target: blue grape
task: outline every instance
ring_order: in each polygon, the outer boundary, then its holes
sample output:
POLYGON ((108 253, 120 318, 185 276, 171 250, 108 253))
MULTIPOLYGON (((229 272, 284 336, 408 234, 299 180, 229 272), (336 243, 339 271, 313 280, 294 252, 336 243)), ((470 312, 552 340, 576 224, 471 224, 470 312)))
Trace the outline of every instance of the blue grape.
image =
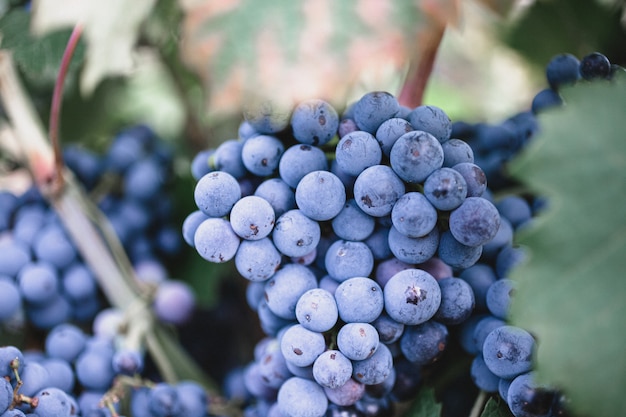
POLYGON ((195 381, 185 380, 179 382, 174 386, 182 408, 181 414, 187 417, 202 417, 206 414, 209 400, 205 390, 195 381))
POLYGON ((115 375, 112 364, 113 355, 114 353, 112 349, 90 349, 88 348, 79 355, 74 364, 77 379, 80 384, 87 389, 96 390, 105 390, 109 388, 115 375))
POLYGON ((429 320, 417 325, 410 325, 405 327, 405 331, 400 339, 400 348, 404 356, 411 362, 423 365, 431 364, 438 360, 442 355, 448 343, 448 336, 449 334, 447 326, 434 320, 429 320))
MULTIPOLYGON (((23 206, 16 212, 12 232, 14 240, 30 247, 34 244, 35 238, 43 228, 46 221, 45 215, 46 217, 47 210, 39 205, 28 206, 23 206)), ((7 260, 0 254, 0 271, 4 270, 4 263, 7 260)), ((15 261, 19 261, 21 259, 16 257, 15 261)), ((30 254, 28 251, 28 258, 30 258, 30 254)))
POLYGON ((353 379, 366 385, 373 385, 382 383, 392 373, 393 365, 393 360, 391 352, 386 344, 379 344, 378 347, 374 353, 365 359, 361 360, 357 360, 353 362, 353 379))
POLYGON ((495 374, 502 378, 511 379, 523 373, 529 372, 532 368, 532 359, 535 346, 535 342, 532 336, 524 329, 514 326, 507 325, 495 328, 485 339, 483 346, 483 358, 489 369, 495 374))
POLYGON ((547 417, 552 415, 551 411, 555 398, 555 391, 547 386, 538 384, 535 380, 534 373, 530 372, 518 376, 512 380, 507 391, 507 403, 512 414, 516 417, 547 417))
POLYGON ((264 298, 260 298, 256 311, 259 318, 261 328, 265 334, 275 336, 282 329, 286 326, 292 324, 293 320, 283 318, 279 316, 272 312, 264 298))
POLYGON ((213 169, 210 164, 210 158, 215 154, 215 149, 208 149, 198 152, 193 158, 191 164, 191 173, 193 178, 197 181, 205 175, 214 170, 213 169))
POLYGON ((66 298, 59 294, 58 294, 46 303, 41 305, 29 305, 27 311, 27 318, 36 328, 47 330, 59 324, 69 321, 72 316, 72 306, 66 298))
POLYGON ((379 144, 373 135, 365 131, 354 131, 342 137, 336 147, 335 156, 338 168, 343 172, 349 175, 357 176, 365 169, 372 166, 380 164, 382 157, 382 151, 379 144))
POLYGON ((438 255, 442 261, 454 268, 461 269, 467 268, 475 264, 479 259, 482 253, 482 245, 476 246, 470 246, 462 244, 454 237, 450 231, 447 231, 441 234, 439 242, 438 255))
POLYGON ((359 128, 353 118, 345 118, 344 114, 344 118, 340 121, 338 129, 338 134, 339 138, 340 138, 352 132, 359 130, 359 128))
POLYGON ((354 115, 354 119, 357 125, 362 130, 374 134, 384 121, 395 116, 400 109, 399 103, 395 97, 388 92, 380 91, 375 91, 364 94, 353 106, 354 115))
POLYGON ((467 183, 461 174, 453 169, 446 166, 436 170, 427 177, 424 183, 424 195, 433 206, 437 209, 447 211, 455 209, 462 204, 467 195, 467 183))
POLYGON ((506 402, 507 398, 508 390, 512 381, 513 380, 501 378, 500 379, 498 386, 498 392, 501 398, 506 402))
POLYGON ((387 120, 382 123, 377 130, 375 136, 384 155, 389 156, 391 149, 398 138, 404 134, 413 130, 414 129, 408 120, 399 117, 395 117, 387 120))
POLYGON ((562 86, 570 85, 575 83, 582 77, 579 71, 580 61, 573 54, 563 53, 552 57, 546 66, 546 78, 551 88, 556 89, 562 86))
POLYGON ((285 319, 294 320, 296 319, 295 309, 299 298, 307 291, 317 287, 317 279, 311 270, 304 266, 297 264, 286 264, 273 275, 265 284, 265 299, 270 310, 275 314, 285 319))
POLYGON ((451 121, 447 114, 440 107, 429 105, 421 105, 412 110, 409 114, 409 120, 414 129, 427 132, 434 136, 441 143, 448 141, 451 135, 452 127, 451 121))
POLYGON ((346 201, 346 193, 344 185, 337 176, 330 172, 321 170, 323 171, 314 171, 307 174, 301 179, 296 188, 295 195, 296 203, 301 212, 308 217, 317 221, 323 221, 330 220, 336 216, 342 209, 346 201))
POLYGON ((270 178, 261 183, 255 190, 254 195, 263 198, 268 201, 274 210, 275 218, 277 218, 287 211, 296 208, 295 201, 295 196, 294 192, 287 183, 278 178, 270 178))
POLYGON ((14 316, 22 308, 22 301, 20 292, 18 287, 15 283, 12 278, 4 276, 0 276, 0 322, 4 322, 14 316))
POLYGON ((538 114, 547 110, 548 109, 561 106, 563 104, 563 100, 558 92, 550 88, 545 88, 547 89, 540 90, 533 98, 531 105, 531 109, 534 114, 538 114))
POLYGON ((272 235, 273 242, 277 249, 283 254, 290 257, 299 256, 303 256, 314 250, 320 241, 321 232, 319 224, 308 217, 298 209, 293 209, 283 213, 277 220, 272 235))
POLYGON ((107 151, 105 158, 108 168, 116 172, 124 172, 135 162, 147 155, 149 142, 152 140, 153 134, 147 126, 134 126, 118 133, 114 138, 107 151))
POLYGON ((324 352, 326 346, 323 334, 309 330, 299 324, 294 324, 288 328, 283 334, 280 340, 280 349, 286 361, 301 367, 312 365, 318 356, 324 352))
POLYGON ((0 385, 0 413, 4 413, 9 407, 12 404, 14 391, 10 381, 4 378, 1 378, 0 385))
POLYGON ((329 275, 338 281, 344 281, 353 277, 365 277, 369 276, 373 269, 374 261, 372 253, 366 244, 362 242, 349 241, 343 240, 338 240, 330 245, 325 255, 325 266, 329 275))
POLYGON ((26 361, 20 374, 23 384, 20 388, 20 394, 31 397, 36 395, 35 394, 39 391, 49 385, 50 379, 49 372, 44 366, 37 362, 33 361, 26 361))
POLYGON ((337 304, 332 293, 322 288, 315 288, 307 291, 301 295, 297 302, 295 310, 296 318, 301 325, 309 330, 317 332, 326 332, 333 328, 337 321, 339 316, 337 304))
POLYGON ((124 177, 124 189, 126 194, 141 201, 147 201, 156 197, 165 184, 166 174, 163 169, 160 161, 153 156, 144 158, 132 164, 128 169, 124 177))
POLYGON ((393 225, 397 231, 408 237, 414 238, 423 237, 433 230, 437 222, 437 211, 429 201, 424 194, 417 192, 408 192, 399 198, 396 202, 391 213, 391 218, 393 225))
POLYGON ((239 124, 238 131, 238 138, 242 141, 244 141, 250 138, 259 134, 250 123, 245 120, 244 120, 239 124))
POLYGON ((77 252, 72 242, 70 241, 65 232, 59 224, 51 224, 43 229, 36 235, 33 250, 37 259, 48 263, 59 269, 62 269, 70 265, 77 257, 77 252))
POLYGON ((326 417, 360 417, 363 415, 352 406, 357 403, 365 394, 365 385, 353 379, 349 379, 344 385, 335 389, 324 387, 324 392, 330 402, 326 417))
POLYGON ((389 345, 399 340, 404 330, 405 325, 402 323, 400 323, 393 319, 387 314, 383 312, 383 313, 372 322, 371 323, 377 331, 379 335, 380 342, 389 345))
POLYGON ((245 278, 251 281, 264 281, 268 279, 277 271, 281 264, 281 255, 274 245, 270 238, 263 238, 263 239, 252 241, 242 241, 240 244, 234 259, 236 270, 245 278))
POLYGON ((31 261, 30 251, 26 245, 14 239, 8 239, 0 241, 0 275, 7 276, 13 278, 17 276, 21 269, 31 261))
POLYGON ((487 188, 487 178, 483 170, 476 164, 469 162, 462 162, 451 167, 460 173, 466 181, 467 187, 467 197, 481 197, 487 188))
POLYGON ((303 177, 310 172, 328 169, 328 162, 324 153, 320 148, 314 146, 302 144, 298 144, 287 148, 281 157, 278 168, 279 176, 286 184, 295 189, 298 184, 303 177))
POLYGON ((10 228, 12 220, 13 213, 18 206, 19 202, 17 197, 12 193, 8 191, 0 191, 0 233, 10 228))
POLYGON ((516 287, 516 282, 507 278, 502 278, 492 283, 486 294, 486 304, 491 314, 501 319, 506 319, 508 316, 508 312, 512 296, 516 287))
POLYGON ((354 361, 363 360, 371 357, 378 348, 380 344, 378 332, 371 324, 354 322, 344 324, 339 330, 337 337, 337 345, 339 350, 349 359, 354 361))
POLYGON ((515 195, 509 195, 498 201, 495 205, 501 216, 507 219, 511 224, 515 228, 531 219, 532 215, 531 208, 528 202, 522 197, 515 195))
POLYGON ((52 387, 48 387, 36 393, 35 397, 37 400, 37 404, 34 410, 39 417, 52 417, 69 416, 71 412, 72 402, 66 393, 60 389, 52 387))
POLYGON ((503 277, 507 277, 512 269, 524 262, 527 258, 526 250, 522 246, 505 245, 498 253, 495 260, 495 268, 497 276, 501 278, 503 277))
POLYGON ((198 181, 195 187, 194 194, 195 203, 199 209, 209 217, 221 217, 227 215, 230 211, 232 207, 241 197, 241 189, 236 179, 231 175, 223 171, 216 171, 205 175, 198 181))
POLYGON ((473 330, 473 339, 478 353, 482 351, 485 339, 492 331, 498 328, 507 324, 503 319, 496 317, 492 315, 485 315, 480 318, 477 322, 473 330))
POLYGON ((332 220, 332 226, 333 230, 338 237, 342 239, 354 241, 363 241, 371 235, 375 228, 375 219, 361 210, 354 199, 349 199, 346 203, 343 208, 332 220))
POLYGON ((389 156, 391 166, 396 174, 405 181, 409 183, 418 183, 422 182, 434 171, 442 167, 443 161, 443 150, 439 141, 431 134, 423 131, 415 130, 402 135, 395 143, 392 148, 389 156))
POLYGON ((205 260, 215 263, 224 263, 234 258, 240 243, 240 238, 236 235, 228 221, 220 218, 210 218, 203 221, 198 227, 194 236, 194 245, 197 251, 205 260))
POLYGON ((209 166, 213 169, 210 171, 222 171, 228 173, 236 179, 241 179, 247 174, 247 170, 243 162, 242 155, 242 150, 244 142, 232 139, 223 142, 216 148, 214 153, 209 157, 209 166))
POLYGON ((275 218, 275 214, 273 209, 269 202, 260 197, 254 196, 249 196, 241 198, 232 208, 229 219, 234 232, 242 238, 248 240, 258 240, 267 237, 271 232, 274 226, 275 218))
POLYGON ((366 213, 375 217, 382 217, 391 213, 393 206, 396 202, 405 192, 405 186, 402 181, 389 166, 383 165, 376 165, 366 169, 358 175, 355 181, 353 191, 355 200, 361 209, 366 213))
POLYGON ((148 405, 151 412, 155 417, 167 417, 179 414, 182 410, 182 406, 176 390, 172 385, 165 383, 158 383, 150 389, 148 396, 148 405))
POLYGON ((501 216, 500 225, 496 234, 491 240, 483 245, 483 258, 488 261, 494 261, 497 257, 498 253, 504 248, 513 244, 513 240, 514 230, 512 225, 506 218, 501 216))
POLYGON ((98 290, 98 285, 95 277, 90 269, 84 264, 80 262, 76 262, 63 271, 61 282, 63 293, 71 302, 79 302, 83 300, 91 300, 97 296, 98 290))
POLYGON ((46 358, 40 363, 48 372, 49 377, 48 382, 48 387, 53 387, 58 388, 67 393, 72 393, 75 383, 74 371, 72 365, 68 362, 62 359, 54 358, 46 358))
POLYGON ((603 78, 607 78, 610 76, 611 68, 611 64, 608 58, 604 55, 598 52, 593 52, 586 55, 580 60, 579 71, 582 78, 586 80, 591 80, 603 78))
POLYGON ((339 124, 339 118, 336 110, 328 102, 318 99, 311 99, 300 102, 294 109, 290 121, 294 137, 298 142, 317 146, 321 146, 329 142, 336 134, 339 124))
POLYGON ((463 323, 472 313, 475 306, 475 300, 473 291, 470 285, 462 279, 453 277, 438 280, 441 292, 441 304, 433 319, 447 325, 453 325, 463 323))
POLYGON ((209 217, 206 214, 199 210, 196 210, 187 215, 182 225, 182 234, 185 241, 189 246, 194 247, 194 236, 197 229, 200 224, 209 217))
POLYGON ((452 167, 460 163, 468 162, 473 164, 474 160, 474 153, 472 147, 466 142, 460 139, 453 138, 441 144, 444 156, 443 167, 452 167))
POLYGON ((286 361, 281 351, 279 343, 271 343, 269 348, 263 353, 259 359, 259 372, 267 385, 272 388, 278 389, 286 379, 293 375, 287 366, 286 361))
POLYGON ((45 340, 45 352, 48 357, 53 358, 59 358, 69 363, 73 363, 86 346, 87 336, 80 328, 75 325, 68 323, 63 323, 51 329, 45 340))
POLYGON ((393 225, 389 230, 388 241, 390 249, 394 256, 403 262, 410 264, 419 264, 426 261, 436 254, 438 246, 440 234, 438 228, 434 228, 425 236, 414 238, 409 237, 399 232, 393 225))
POLYGON ((297 377, 291 377, 281 387, 278 392, 277 401, 279 409, 284 415, 288 415, 292 417, 321 417, 325 415, 328 405, 328 400, 322 388, 318 384, 313 381, 297 377))
POLYGON ((186 282, 182 281, 167 280, 167 281, 160 283, 156 291, 152 307, 157 318, 163 322, 178 325, 186 323, 191 317, 195 308, 195 295, 192 288, 186 282))
POLYGON ((459 207, 451 212, 449 220, 450 231, 456 240, 465 245, 470 246, 479 246, 485 244, 495 236, 500 224, 500 215, 494 205, 486 199, 479 197, 467 197, 459 207))
POLYGON ((470 375, 475 385, 481 390, 487 392, 498 392, 498 389, 501 378, 491 372, 484 362, 483 358, 479 355, 474 357, 470 369, 470 375))
POLYGON ((411 268, 399 272, 390 278, 384 287, 383 291, 385 306, 385 310, 391 318, 401 323, 411 325, 416 325, 425 322, 435 315, 441 303, 441 291, 437 282, 431 275, 424 271, 418 269, 411 268))
POLYGON ((353 369, 352 363, 340 350, 327 350, 318 356, 313 364, 313 375, 316 382, 323 387, 334 389, 341 387, 343 385, 351 378, 353 369))
POLYGON ((376 267, 375 274, 375 279, 379 284, 383 288, 392 276, 401 271, 407 269, 415 268, 415 265, 409 264, 398 259, 394 257, 381 261, 376 267))
POLYGON ((17 280, 23 298, 28 302, 37 305, 44 305, 50 303, 53 299, 59 295, 59 279, 57 271, 54 267, 46 262, 42 261, 25 265, 20 271, 17 280))
POLYGON ((12 381, 16 379, 15 378, 14 366, 17 366, 18 373, 22 372, 24 365, 24 358, 23 354, 20 349, 14 346, 9 345, 7 346, 0 346, 0 376, 5 377, 9 377, 12 381))
POLYGON ((334 294, 339 315, 342 320, 347 323, 354 322, 365 323, 369 323, 375 320, 382 312, 384 308, 384 302, 382 289, 374 280, 364 277, 353 277, 342 282, 337 288, 334 294))
POLYGON ((482 263, 477 263, 461 271, 459 277, 468 283, 472 289, 475 299, 476 310, 484 310, 487 308, 486 301, 486 295, 489 287, 497 278, 493 268, 489 265, 482 263))
POLYGON ((389 258, 393 255, 389 247, 388 237, 390 228, 382 226, 377 226, 374 230, 364 241, 370 249, 375 260, 384 260, 389 258))
POLYGON ((274 136, 264 135, 260 135, 250 138, 244 142, 241 151, 241 155, 243 163, 247 170, 253 174, 262 177, 272 175, 278 169, 280 158, 284 151, 284 146, 280 140, 274 136))
POLYGON ((279 132, 285 129, 289 124, 291 116, 291 109, 287 109, 283 104, 277 101, 267 100, 252 100, 247 102, 243 109, 243 115, 246 122, 256 131, 261 134, 271 134, 279 132))

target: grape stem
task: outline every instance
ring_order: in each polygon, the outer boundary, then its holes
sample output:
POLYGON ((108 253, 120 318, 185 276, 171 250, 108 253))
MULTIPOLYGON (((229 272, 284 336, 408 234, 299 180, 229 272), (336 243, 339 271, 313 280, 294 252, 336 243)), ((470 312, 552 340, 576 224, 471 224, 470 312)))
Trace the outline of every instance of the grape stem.
POLYGON ((63 156, 59 136, 59 129, 64 83, 74 52, 82 34, 83 28, 82 24, 76 24, 71 34, 63 54, 59 71, 55 83, 53 92, 49 122, 49 138, 53 148, 55 157, 55 168, 56 166, 54 181, 55 181, 54 188, 59 191, 63 186, 64 181, 63 177, 64 165, 63 156))
POLYGON ((473 406, 469 417, 479 417, 481 414, 484 408, 484 406, 487 400, 488 395, 486 391, 481 390, 478 395, 475 401, 473 406))
POLYGON ((419 54, 410 63, 408 72, 401 90, 398 96, 399 103, 410 108, 415 108, 423 103, 423 98, 427 84, 433 69, 438 50, 445 32, 445 24, 439 23, 434 23, 429 29, 425 30, 419 40, 419 54))

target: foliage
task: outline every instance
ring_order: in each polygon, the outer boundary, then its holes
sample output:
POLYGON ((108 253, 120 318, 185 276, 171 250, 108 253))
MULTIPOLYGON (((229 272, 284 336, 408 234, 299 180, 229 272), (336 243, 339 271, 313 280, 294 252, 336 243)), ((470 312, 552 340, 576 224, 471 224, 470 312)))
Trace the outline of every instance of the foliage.
POLYGON ((541 119, 542 132, 526 153, 512 166, 514 175, 533 190, 549 198, 549 208, 520 239, 519 243, 527 247, 530 253, 529 260, 513 272, 512 277, 520 284, 513 300, 511 315, 513 323, 530 331, 538 339, 537 360, 537 373, 540 380, 562 388, 571 399, 572 407, 581 414, 601 417, 619 415, 622 409, 622 389, 626 384, 626 360, 622 352, 626 344, 625 305, 622 298, 626 291, 626 282, 623 278, 623 260, 626 253, 626 219, 623 208, 626 204, 626 151, 624 110, 626 106, 626 80, 614 83, 600 82, 580 85, 563 92, 567 105, 563 108, 547 113, 541 119))

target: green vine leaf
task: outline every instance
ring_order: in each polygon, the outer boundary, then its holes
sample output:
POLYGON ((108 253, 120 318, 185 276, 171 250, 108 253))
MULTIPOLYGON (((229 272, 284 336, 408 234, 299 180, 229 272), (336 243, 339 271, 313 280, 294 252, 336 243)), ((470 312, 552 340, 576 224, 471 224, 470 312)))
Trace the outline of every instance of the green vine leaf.
POLYGON ((81 90, 86 94, 90 94, 105 77, 124 75, 128 74, 133 68, 133 52, 142 24, 154 7, 156 0, 134 0, 131 8, 126 0, 112 0, 96 2, 87 2, 80 0, 39 0, 33 4, 33 13, 32 30, 37 35, 42 35, 61 28, 72 27, 79 23, 84 25, 84 39, 88 45, 85 66, 81 74, 81 90))
MULTIPOLYGON (((0 33, 2 34, 1 47, 12 51, 17 66, 29 84, 35 87, 51 89, 55 82, 58 70, 71 30, 54 31, 37 40, 29 31, 31 16, 25 9, 13 9, 0 18, 0 33)), ((74 80, 73 74, 77 71, 84 59, 84 46, 81 42, 77 48, 69 70, 68 82, 74 80)))
POLYGON ((572 411, 583 415, 606 417, 623 414, 623 389, 626 385, 626 321, 624 262, 626 251, 626 143, 624 133, 626 129, 626 81, 623 77, 613 82, 600 81, 578 85, 563 92, 566 106, 540 116, 541 133, 512 168, 514 175, 532 189, 549 198, 549 207, 536 221, 534 226, 520 237, 520 243, 529 248, 530 259, 512 272, 511 278, 519 283, 511 308, 512 323, 528 330, 537 337, 536 370, 538 379, 562 389, 571 400, 572 411))
POLYGON ((487 402, 480 417, 513 417, 505 401, 498 399, 490 398, 487 402))
POLYGON ((413 404, 410 409, 406 414, 407 417, 437 417, 441 415, 442 406, 441 403, 437 402, 435 395, 435 390, 431 388, 422 388, 413 402, 413 404))

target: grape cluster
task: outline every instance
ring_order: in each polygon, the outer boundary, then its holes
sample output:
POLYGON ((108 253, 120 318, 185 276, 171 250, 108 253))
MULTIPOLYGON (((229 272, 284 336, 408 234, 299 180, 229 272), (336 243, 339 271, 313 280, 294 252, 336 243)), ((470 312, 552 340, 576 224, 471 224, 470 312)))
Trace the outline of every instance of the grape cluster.
POLYGON ((197 154, 191 169, 197 181, 193 197, 199 210, 190 213, 182 226, 185 241, 209 262, 222 263, 232 260, 239 274, 248 280, 247 301, 257 313, 265 336, 255 347, 255 360, 239 371, 250 403, 247 412, 268 415, 315 416, 349 410, 360 415, 381 415, 392 410, 395 402, 408 399, 421 384, 421 369, 440 360, 449 342, 449 328, 464 323, 474 312, 476 301, 472 285, 457 276, 489 253, 494 254, 508 244, 500 213, 488 193, 485 173, 475 162, 470 145, 452 137, 452 122, 443 110, 434 106, 402 107, 391 93, 377 91, 365 94, 341 115, 327 102, 317 99, 301 102, 289 112, 271 112, 271 106, 246 112, 238 138, 197 154))
POLYGON ((124 347, 114 327, 121 318, 112 311, 102 310, 94 321, 93 335, 89 336, 77 326, 66 323, 55 326, 46 336, 43 350, 33 350, 23 351, 13 346, 0 347, 0 370, 3 387, 0 405, 0 416, 16 416, 61 417, 78 416, 105 417, 113 415, 121 417, 119 398, 130 393, 132 416, 171 416, 204 417, 208 409, 208 397, 203 387, 193 381, 184 381, 174 385, 144 381, 138 376, 144 368, 143 355, 133 348, 124 347))
MULTIPOLYGON (((99 156, 85 149, 72 146, 65 149, 65 160, 85 188, 92 193, 130 256, 137 278, 148 285, 156 287, 154 309, 159 318, 166 322, 179 324, 189 318, 194 308, 193 294, 185 283, 168 279, 163 260, 178 254, 182 246, 179 230, 173 224, 172 201, 166 188, 171 162, 171 151, 163 146, 151 130, 144 126, 136 126, 123 131, 114 138, 105 156, 99 156)), ((6 191, 0 192, 0 322, 21 325, 25 320, 40 329, 49 329, 64 322, 89 323, 107 303, 102 297, 92 270, 86 265, 59 218, 35 187, 18 196, 6 191)))

